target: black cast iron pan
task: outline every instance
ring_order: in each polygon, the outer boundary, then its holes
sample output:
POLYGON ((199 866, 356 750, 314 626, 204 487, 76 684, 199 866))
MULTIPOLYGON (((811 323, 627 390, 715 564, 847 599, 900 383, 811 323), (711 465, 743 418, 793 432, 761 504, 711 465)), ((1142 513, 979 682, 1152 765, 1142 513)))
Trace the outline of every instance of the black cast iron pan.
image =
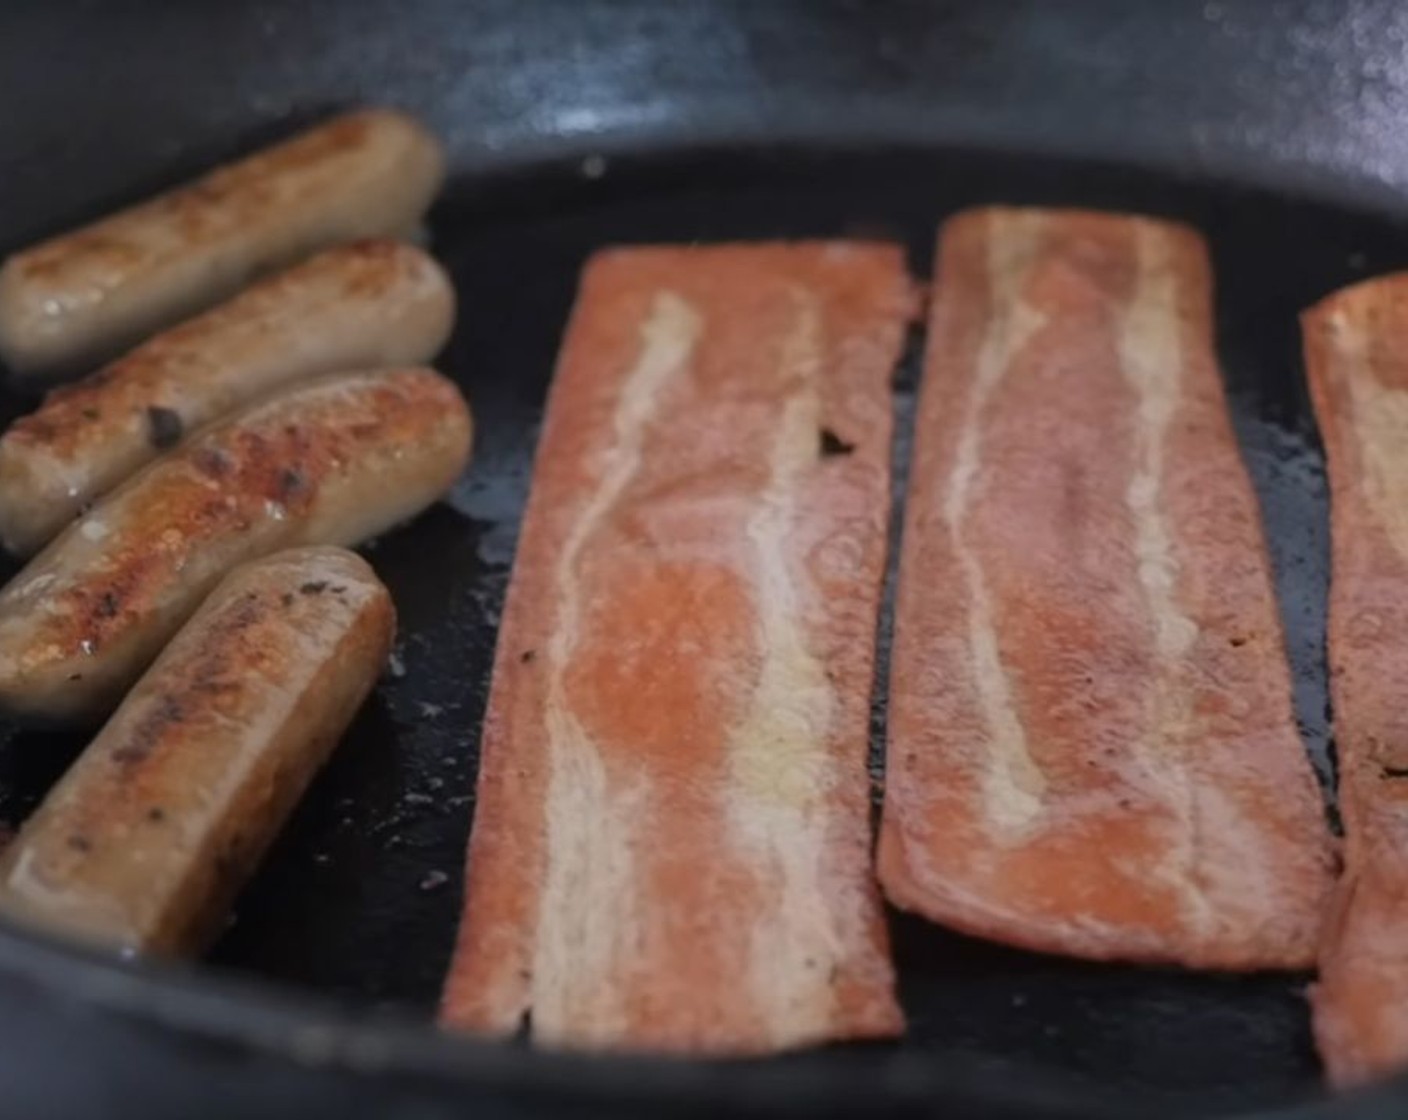
MULTIPOLYGON (((0 928, 0 1115, 333 1117, 702 1114, 794 1115, 1395 1117, 1408 1113, 1408 1082, 1332 1101, 1319 1093, 1299 977, 1214 977, 1076 964, 989 947, 896 915, 892 928, 911 1031, 904 1043, 732 1065, 565 1058, 438 1037, 426 1025, 450 948, 490 658, 545 388, 580 261, 604 242, 881 233, 903 240, 923 275, 938 218, 963 205, 995 201, 1078 204, 1176 215, 1204 229, 1216 253, 1222 354, 1241 440, 1264 506, 1285 614, 1302 730, 1324 776, 1332 774, 1322 649, 1327 535, 1323 468, 1301 378, 1295 313, 1334 286, 1408 263, 1408 18, 1391 3, 929 3, 362 0, 207 4, 12 0, 0 9, 0 252, 135 198, 351 102, 392 102, 422 113, 449 142, 453 179, 432 220, 434 246, 459 284, 462 319, 443 367, 467 388, 480 422, 475 465, 449 501, 369 552, 396 595, 404 626, 395 666, 248 893, 207 968, 119 965, 0 928)), ((18 821, 83 744, 5 730, 0 745, 0 817, 18 821)), ((900 430, 906 431, 916 372, 912 354, 899 380, 900 430)))

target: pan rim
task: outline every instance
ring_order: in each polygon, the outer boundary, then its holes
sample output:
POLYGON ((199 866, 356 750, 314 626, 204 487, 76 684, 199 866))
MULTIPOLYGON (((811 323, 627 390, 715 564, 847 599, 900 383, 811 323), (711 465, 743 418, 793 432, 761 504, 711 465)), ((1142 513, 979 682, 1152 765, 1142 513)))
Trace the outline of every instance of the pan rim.
MULTIPOLYGON (((658 77, 680 99, 685 117, 614 119, 573 132, 545 117, 522 123, 493 116, 516 108, 511 98, 482 112, 499 129, 457 149, 456 179, 476 180, 594 154, 623 157, 748 144, 774 147, 955 149, 1108 164, 1209 182, 1225 182, 1371 212, 1401 211, 1403 171, 1394 176, 1390 151, 1376 149, 1373 137, 1353 132, 1332 144, 1345 92, 1311 83, 1283 109, 1272 107, 1300 81, 1324 77, 1348 49, 1373 54, 1339 26, 1313 38, 1315 58, 1291 55, 1290 79, 1252 67, 1251 94, 1217 118, 1210 114, 1227 83, 1208 81, 1209 93, 1146 115, 1166 124, 1118 149, 1120 128, 1092 128, 1076 145, 1014 116, 1011 97, 977 109, 960 84, 916 71, 916 58, 937 72, 943 63, 899 42, 889 69, 866 88, 805 105, 821 81, 776 63, 792 42, 748 38, 771 94, 753 113, 740 110, 727 89, 688 86, 690 66, 681 65, 683 85, 667 72, 658 77), (897 123, 893 110, 907 107, 925 112, 897 123), (1327 103, 1312 113, 1312 100, 1323 91, 1327 103)), ((287 1039, 310 1025, 331 1032, 332 1043, 308 1047, 307 1061, 332 1070, 397 1073, 527 1088, 549 1082, 574 1096, 588 1093, 614 1104, 644 1088, 654 1100, 678 1101, 689 1090, 706 1099, 757 1104, 780 1067, 743 1066, 720 1078, 714 1065, 641 1059, 583 1059, 442 1036, 422 1024, 365 1020, 321 997, 254 980, 160 962, 121 964, 0 925, 0 977, 153 1024, 288 1059, 287 1039), (384 1045, 379 1056, 363 1044, 369 1031, 384 1045)), ((897 1101, 961 1107, 969 1081, 974 1104, 1030 1108, 1037 1116, 1072 1110, 1090 1116, 1092 1095, 1054 1086, 1027 1090, 992 1076, 964 1080, 940 1055, 907 1062, 899 1054, 884 1092, 897 1101)), ((1274 1113, 1306 1120, 1361 1108, 1374 1115, 1397 1115, 1408 1089, 1408 1076, 1345 1097, 1311 1093, 1274 1113)), ((781 1078, 789 1109, 803 1092, 877 1108, 882 1079, 817 1063, 812 1078, 781 1078)), ((1060 63, 1115 103, 1123 90, 1144 97, 1187 90, 1171 79, 1168 66, 1145 75, 1140 86, 1116 65, 1090 76, 1068 58, 1060 63)), ((1258 30, 1257 38, 1273 47, 1311 30, 1303 2, 1258 30)), ((507 43, 499 69, 526 58, 528 51, 485 33, 483 43, 507 43)), ((1169 15, 1169 27, 1236 4, 1189 5, 1190 16, 1169 15)), ((941 15, 935 22, 964 50, 963 22, 941 15)), ((881 20, 874 39, 858 38, 856 53, 880 59, 881 20)), ((514 4, 502 4, 487 16, 490 25, 509 25, 514 4)), ((1208 42, 1179 40, 1178 54, 1190 62, 1208 42)), ((1091 9, 1065 9, 1074 27, 1091 23, 1091 9)), ((1019 60, 1033 49, 1020 40, 1007 56, 1019 60)), ((610 100, 613 92, 587 91, 584 99, 610 100)), ((630 20, 624 3, 606 22, 630 20)), ((1052 102, 1071 101, 1070 91, 1057 87, 1052 102)), ((448 124, 461 104, 447 107, 439 123, 448 124)))

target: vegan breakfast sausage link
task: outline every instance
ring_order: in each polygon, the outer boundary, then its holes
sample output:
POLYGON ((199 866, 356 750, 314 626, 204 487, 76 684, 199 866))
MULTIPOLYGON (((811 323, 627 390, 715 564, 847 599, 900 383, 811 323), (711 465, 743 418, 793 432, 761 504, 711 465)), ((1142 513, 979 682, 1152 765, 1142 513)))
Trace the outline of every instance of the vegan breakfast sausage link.
POLYGON ((195 429, 284 384, 323 373, 428 361, 443 346, 453 324, 455 300, 450 281, 438 264, 417 248, 392 241, 366 241, 333 248, 255 285, 212 310, 156 336, 92 376, 52 392, 38 410, 20 419, 0 439, 0 540, 10 551, 26 556, 42 546, 89 504, 195 429))
POLYGON ((1311 964, 1334 861, 1320 796, 1294 721, 1288 665, 1257 504, 1231 428, 1212 344, 1211 275, 1201 239, 1185 227, 1126 215, 993 208, 962 214, 943 226, 902 548, 891 678, 887 778, 878 861, 882 886, 897 905, 968 933, 1046 952, 1217 969, 1303 968, 1311 964))
POLYGON ((1345 866, 1321 949, 1319 983, 1312 989, 1315 1035, 1330 1078, 1343 1084, 1408 1066, 1408 862, 1408 714, 1402 684, 1408 665, 1408 350, 1408 273, 1367 281, 1333 294, 1303 315, 1305 357, 1311 394, 1327 458, 1332 556, 1328 619, 1328 657, 1339 770, 1339 801, 1345 832, 1345 866))
POLYGON ((471 435, 469 410, 453 384, 428 368, 330 375, 293 387, 201 432, 130 479, 67 529, 0 591, 0 705, 16 717, 47 723, 96 722, 112 708, 218 580, 235 565, 295 545, 355 544, 421 512, 450 486, 467 461, 471 435))
POLYGON ((345 114, 155 198, 12 255, 0 270, 0 358, 19 377, 33 378, 87 371, 152 333, 232 295, 255 276, 337 243, 366 237, 406 235, 417 227, 444 178, 444 156, 439 142, 411 117, 386 109, 368 109, 345 114))
POLYGON ((510 1034, 529 1011, 534 1039, 551 1046, 758 1054, 834 1038, 896 1035, 903 1027, 869 855, 867 729, 875 632, 884 563, 892 421, 890 383, 913 304, 900 250, 887 246, 842 242, 609 250, 589 262, 559 362, 496 655, 467 873, 467 902, 441 1014, 448 1026, 510 1034))
POLYGON ((367 696, 389 652, 396 622, 390 596, 363 559, 335 547, 289 550, 241 567, 225 578, 126 698, 102 731, 41 804, 0 859, 0 912, 14 920, 114 948, 171 953, 197 951, 213 936, 232 899, 367 696))

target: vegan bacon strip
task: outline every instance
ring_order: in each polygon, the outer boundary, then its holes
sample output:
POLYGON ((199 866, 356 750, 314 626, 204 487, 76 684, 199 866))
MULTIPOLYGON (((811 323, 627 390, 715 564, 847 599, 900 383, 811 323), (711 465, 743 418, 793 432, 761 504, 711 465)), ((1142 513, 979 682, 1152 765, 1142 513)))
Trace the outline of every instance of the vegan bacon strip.
POLYGON ((532 1036, 550 1046, 757 1054, 834 1038, 895 1035, 903 1028, 869 856, 867 722, 888 507, 892 376, 913 302, 900 251, 890 246, 841 243, 608 250, 589 262, 559 364, 499 641, 485 733, 462 928, 444 996, 443 1022, 454 1027, 511 1033, 530 1012, 532 1036))
POLYGON ((1402 685, 1408 668, 1408 273, 1364 282, 1330 296, 1303 316, 1306 364, 1313 401, 1326 453, 1331 497, 1332 576, 1329 595, 1328 648, 1339 771, 1340 804, 1345 830, 1345 867, 1320 955, 1321 978, 1312 995, 1316 1040, 1331 1078, 1345 1084, 1408 1064, 1408 775, 1408 710, 1402 685))
POLYGON ((1064 211, 985 209, 956 217, 943 228, 903 547, 891 676, 890 735, 879 863, 882 886, 896 904, 963 931, 1025 947, 1079 956, 1230 969, 1303 967, 1311 964, 1333 859, 1321 801, 1293 721, 1288 669, 1256 503, 1230 424, 1212 348, 1209 266, 1199 236, 1182 227, 1143 218, 1064 211))

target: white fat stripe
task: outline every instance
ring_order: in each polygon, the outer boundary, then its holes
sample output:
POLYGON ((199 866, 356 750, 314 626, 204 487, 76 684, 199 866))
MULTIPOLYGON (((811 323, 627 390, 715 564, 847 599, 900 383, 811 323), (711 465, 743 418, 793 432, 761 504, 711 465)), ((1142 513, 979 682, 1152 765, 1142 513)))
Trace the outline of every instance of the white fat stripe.
POLYGON ((544 824, 547 856, 541 893, 532 970, 534 1035, 546 1042, 560 1041, 566 1034, 584 1042, 583 1029, 606 1042, 619 1033, 622 1021, 613 1022, 602 998, 611 994, 602 982, 619 956, 631 953, 632 919, 636 909, 631 841, 645 790, 611 790, 599 750, 570 707, 564 677, 580 637, 583 607, 577 567, 582 550, 606 520, 640 467, 645 432, 656 415, 664 387, 687 369, 704 325, 695 307, 671 292, 658 292, 640 329, 640 350, 622 381, 613 418, 613 438, 598 485, 572 525, 555 570, 556 623, 546 651, 548 680, 545 720, 548 738, 548 777, 544 824), (588 1000, 593 1008, 589 1020, 576 1012, 588 1000))
POLYGON ((759 621, 761 660, 748 712, 728 740, 733 785, 727 798, 733 841, 776 870, 781 885, 754 926, 750 948, 749 991, 773 1038, 781 1042, 825 1033, 833 1017, 832 968, 845 965, 847 948, 843 933, 836 929, 823 876, 828 824, 824 802, 833 779, 827 741, 836 702, 822 663, 809 648, 803 622, 808 589, 788 537, 796 512, 796 487, 815 466, 820 416, 821 323, 815 298, 800 288, 794 294, 796 321, 783 343, 778 381, 790 389, 770 456, 768 480, 746 529, 754 556, 754 601, 759 621))
POLYGON ((1040 815, 1046 788, 1045 776, 1031 754, 1024 728, 1016 710, 1011 683, 1001 659, 991 598, 980 561, 966 539, 965 524, 974 485, 982 464, 981 426, 984 409, 1017 353, 1045 322, 1045 316, 1021 298, 1039 245, 1044 221, 1040 213, 1024 212, 1009 216, 994 215, 989 219, 987 268, 991 295, 989 320, 976 361, 976 373, 965 403, 955 462, 945 496, 943 512, 968 595, 969 646, 974 684, 988 734, 987 764, 981 779, 986 820, 1006 834, 1019 834, 1040 815))
POLYGON ((1166 440, 1181 401, 1183 366, 1178 280, 1167 235, 1154 226, 1141 222, 1136 224, 1137 285, 1125 316, 1119 344, 1120 369, 1137 396, 1136 469, 1127 486, 1126 501, 1134 527, 1138 575, 1153 622, 1157 665, 1152 691, 1150 728, 1157 741, 1135 743, 1135 749, 1146 769, 1168 795, 1179 822, 1176 840, 1158 874, 1185 898, 1188 916, 1197 928, 1207 928, 1215 916, 1198 878, 1197 857, 1199 806, 1183 752, 1192 715, 1179 667, 1198 636, 1198 626, 1177 600, 1178 563, 1162 502, 1166 440))
POLYGON ((1169 526, 1163 514, 1160 491, 1164 472, 1164 447, 1168 430, 1181 400, 1182 352, 1177 304, 1177 282, 1164 236, 1140 224, 1136 234, 1138 269, 1137 286, 1125 318, 1120 343, 1120 368, 1137 395, 1137 466, 1127 486, 1126 501, 1133 517, 1139 578, 1154 617, 1158 655, 1171 660, 1184 656, 1198 635, 1197 624, 1182 611, 1174 594, 1178 572, 1169 526))

